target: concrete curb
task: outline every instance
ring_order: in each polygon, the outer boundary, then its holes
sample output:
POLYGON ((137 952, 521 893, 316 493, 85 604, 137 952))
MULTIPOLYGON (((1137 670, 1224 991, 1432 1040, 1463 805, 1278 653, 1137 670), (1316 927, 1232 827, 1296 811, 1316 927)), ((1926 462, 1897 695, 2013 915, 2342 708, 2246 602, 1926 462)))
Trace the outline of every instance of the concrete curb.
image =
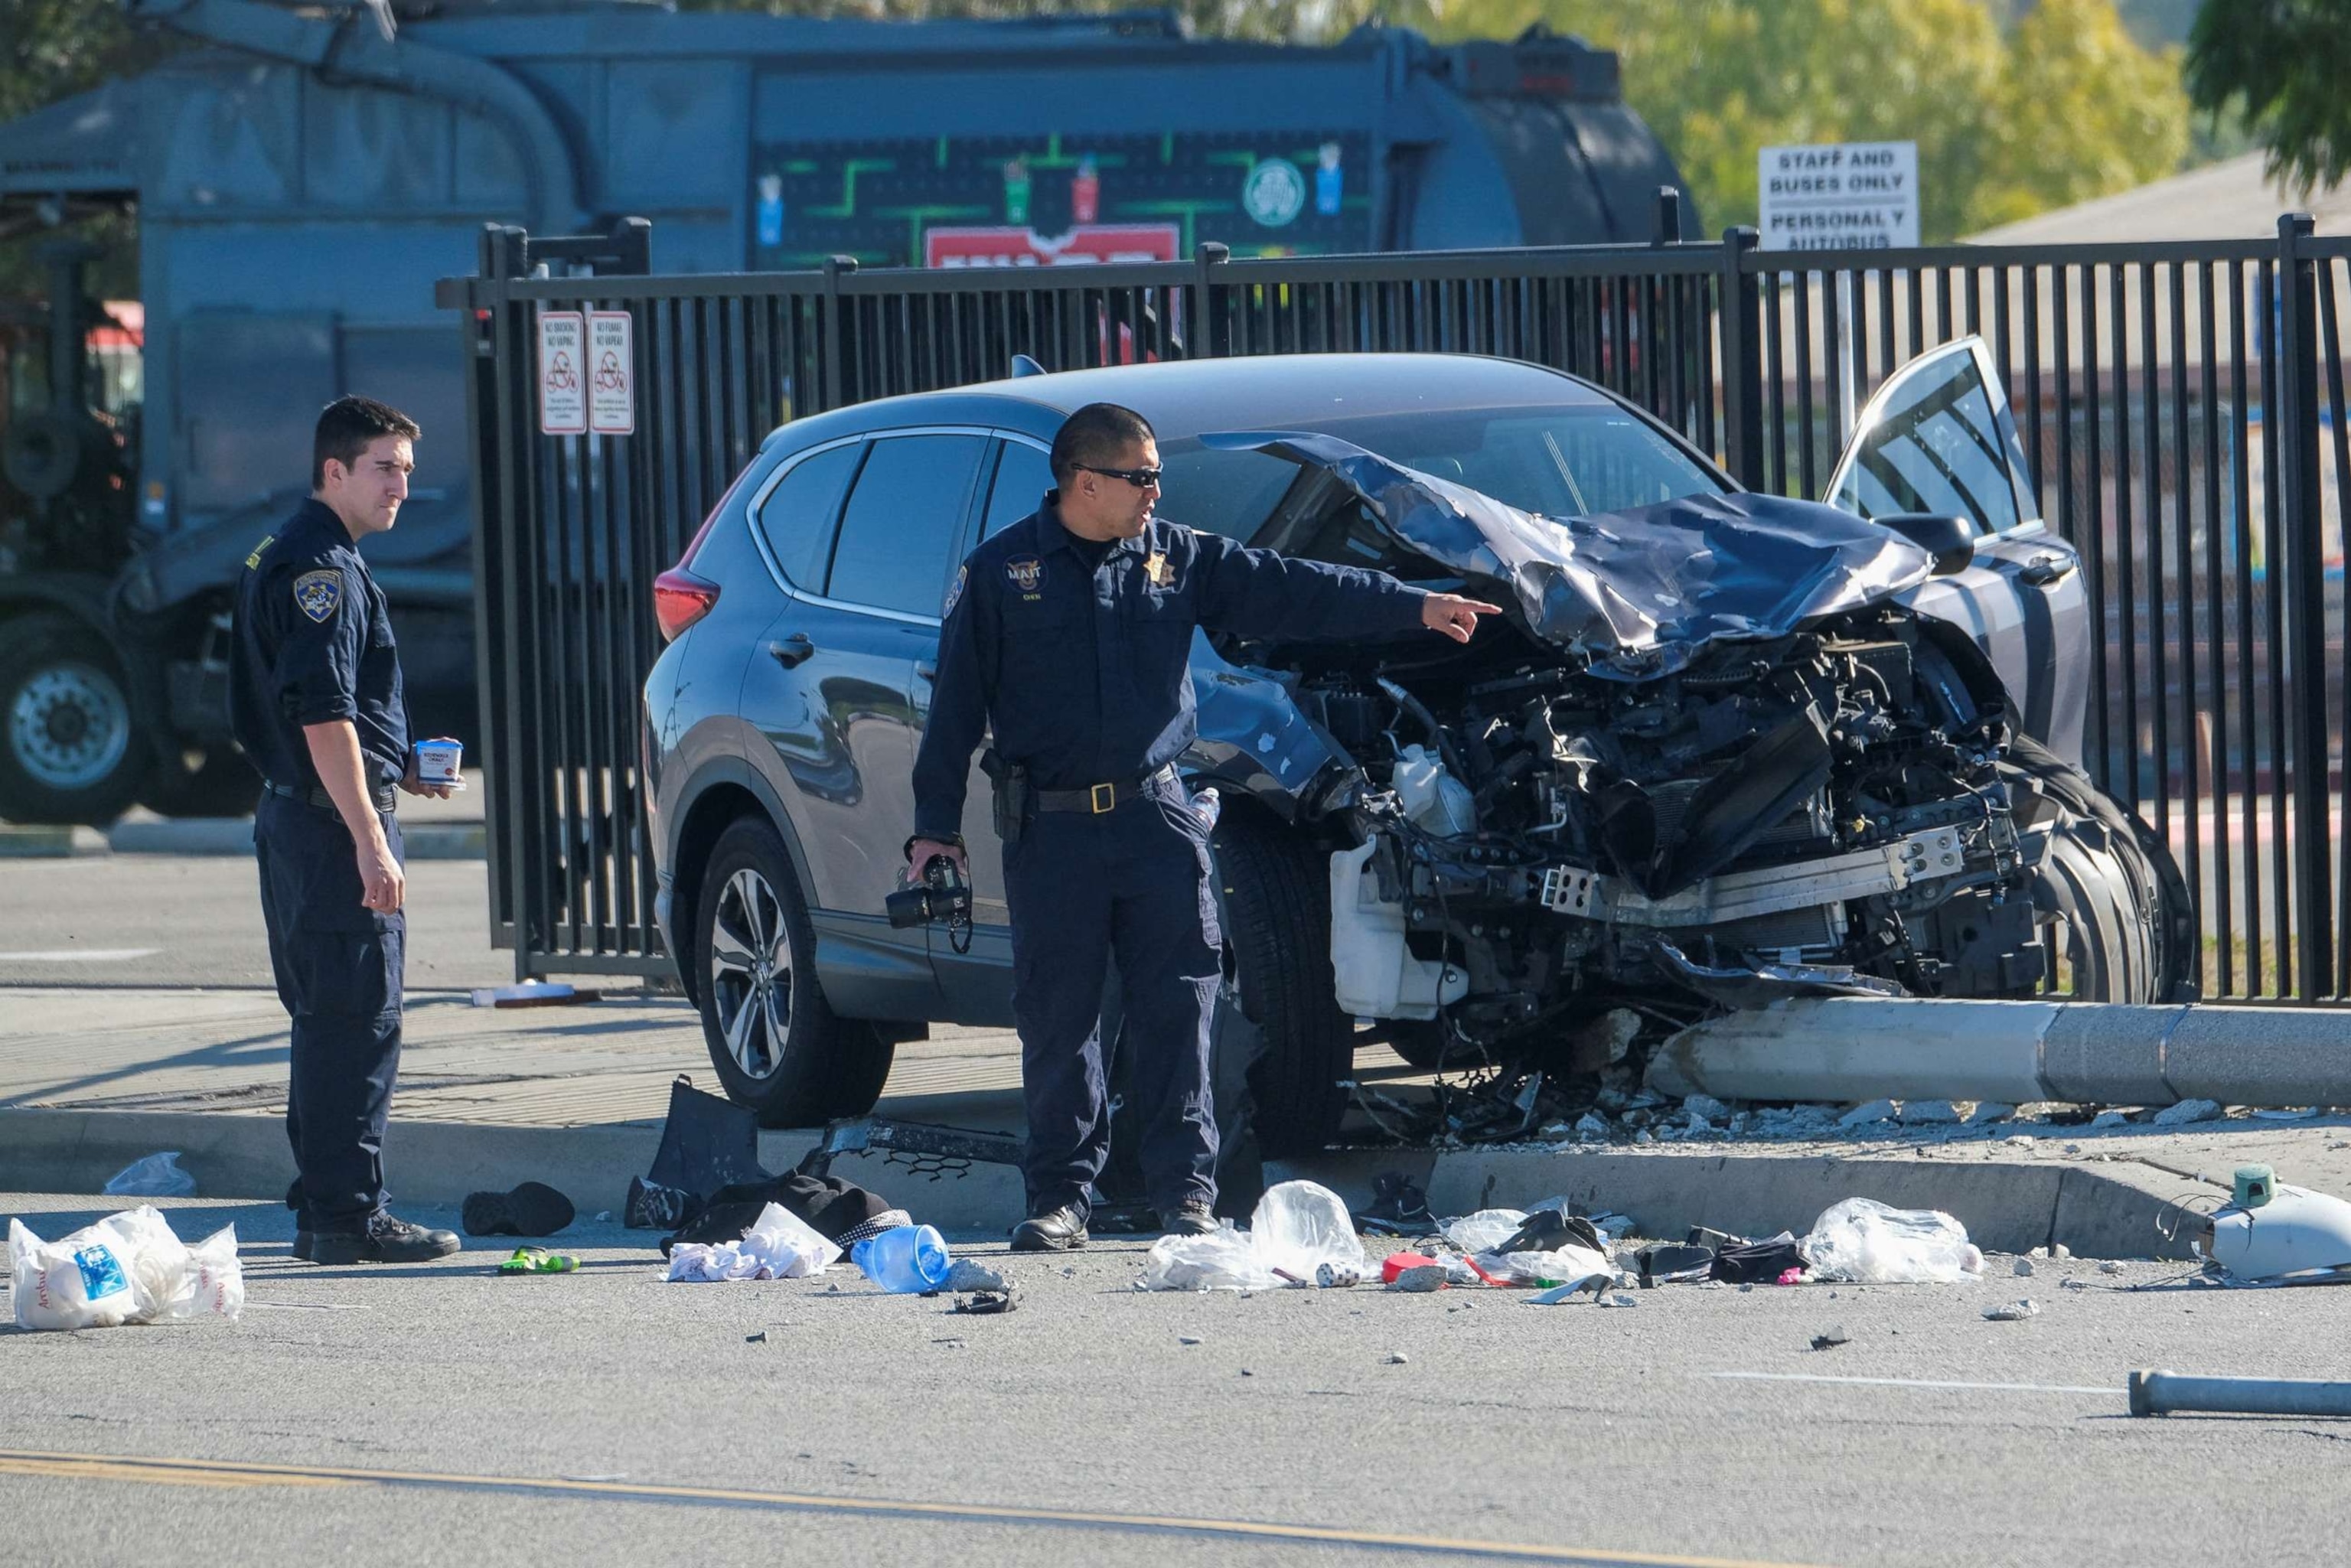
MULTIPOLYGON (((249 857, 253 852, 253 821, 249 819, 180 819, 121 822, 108 831, 94 852, 160 855, 249 857)), ((404 853, 407 860, 478 860, 486 857, 486 831, 481 823, 422 823, 402 826, 404 853)))
POLYGON ((67 858, 104 855, 111 852, 107 838, 90 827, 0 824, 0 859, 67 858))
MULTIPOLYGON (((1807 1229, 1822 1210, 1850 1196, 1953 1213, 1984 1249, 2014 1253, 2058 1241, 2082 1257, 2187 1259, 2187 1249, 2158 1230, 2179 1195, 2215 1190, 2128 1161, 2086 1166, 2043 1161, 1949 1161, 1771 1152, 1702 1155, 1499 1148, 1442 1152, 1388 1149, 1343 1151, 1268 1166, 1269 1182, 1301 1176, 1324 1183, 1357 1210, 1370 1204, 1376 1175, 1399 1169, 1426 1186, 1433 1213, 1442 1216, 1564 1195, 1586 1208, 1631 1214, 1646 1236, 1677 1238, 1693 1224, 1751 1236, 1807 1229)), ((113 1174, 148 1153, 179 1149, 204 1197, 277 1198, 294 1175, 280 1120, 244 1113, 0 1109, 0 1191, 98 1192, 113 1174)), ((395 1116, 386 1152, 397 1200, 455 1205, 474 1190, 507 1188, 527 1178, 549 1183, 568 1194, 583 1214, 621 1209, 630 1177, 649 1168, 661 1137, 658 1126, 533 1127, 402 1120, 395 1116)), ((1019 1173, 994 1165, 935 1174, 872 1154, 840 1157, 831 1168, 950 1232, 1000 1233, 1022 1209, 1019 1173)), ((789 1170, 816 1142, 807 1131, 763 1133, 761 1162, 769 1171, 789 1170)))

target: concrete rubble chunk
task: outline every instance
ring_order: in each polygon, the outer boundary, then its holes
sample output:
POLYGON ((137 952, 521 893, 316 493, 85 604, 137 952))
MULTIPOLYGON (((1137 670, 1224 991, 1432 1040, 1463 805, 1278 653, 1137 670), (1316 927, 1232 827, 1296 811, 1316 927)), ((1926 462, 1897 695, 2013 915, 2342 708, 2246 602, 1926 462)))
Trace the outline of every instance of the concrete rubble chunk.
POLYGON ((1395 1365, 1407 1364, 1409 1361, 1408 1355, 1401 1352, 1391 1352, 1386 1358, 1386 1364, 1395 1365))
POLYGON ((2011 1120, 2016 1113, 2016 1106, 1994 1102, 1982 1102, 1978 1103, 1967 1118, 1968 1125, 1981 1125, 2011 1120))
POLYGON ((1891 1099, 1878 1099, 1855 1106, 1838 1118, 1837 1125, 1845 1129, 1894 1120, 1898 1111, 1895 1103, 1891 1099))
POLYGON ((1731 1113, 1729 1106, 1719 1100, 1704 1093, 1694 1093, 1685 1098, 1684 1110, 1692 1115, 1701 1118, 1708 1123, 1719 1124, 1728 1120, 1731 1113))
POLYGON ((1189 1346, 1196 1346, 1203 1343, 1201 1336, 1190 1334, 1178 1334, 1178 1340, 1179 1345, 1189 1346))
POLYGON ((2062 1260, 2070 1259, 2073 1255, 2067 1246, 2062 1243, 2053 1244, 2051 1250, 2052 1259, 2062 1260))
POLYGON ((2105 1260, 2099 1262, 2098 1269, 2101 1273, 2110 1275, 2118 1275, 2124 1272, 2125 1265, 2120 1261, 2114 1260, 2105 1260))
POLYGON ((2038 1315, 2040 1311, 2036 1304, 2028 1298, 2017 1301, 1985 1309, 1983 1314, 1987 1322, 2021 1322, 2038 1315))
POLYGON ((1824 1329, 1811 1339, 1811 1348, 1816 1352, 1835 1348, 1850 1343, 1851 1335, 1842 1324, 1824 1329))
POLYGON ((1604 1308, 1633 1308, 1639 1304, 1636 1297, 1630 1294, 1619 1293, 1600 1301, 1598 1304, 1604 1308))
POLYGON ((2110 1108, 2098 1112, 2089 1124, 2093 1129, 2115 1127, 2128 1124, 2130 1118, 2127 1112, 2117 1108, 2110 1108))
POLYGON ((1606 1141, 1611 1134, 1611 1125, 1605 1118, 1594 1112, 1586 1112, 1577 1122, 1574 1128, 1575 1136, 1582 1141, 1606 1141))
POLYGON ((1008 1290, 1007 1281, 999 1271, 970 1259, 959 1259, 954 1262, 946 1281, 946 1288, 950 1292, 960 1293, 984 1291, 999 1292, 1008 1290))
POLYGON ((2221 1115, 2221 1108, 2217 1102, 2208 1099, 2190 1099, 2179 1102, 2158 1112, 2153 1118, 2154 1124, 2161 1126, 2185 1125, 2215 1119, 2221 1115))
POLYGON ((2035 1272, 2033 1261, 2029 1258, 2018 1258, 2014 1263, 2012 1272, 2018 1277, 2030 1277, 2035 1272))
POLYGON ((1899 1121, 1906 1125, 1939 1124, 1957 1124, 1961 1119, 1956 1106, 1948 1098, 1904 1103, 1899 1113, 1899 1121))

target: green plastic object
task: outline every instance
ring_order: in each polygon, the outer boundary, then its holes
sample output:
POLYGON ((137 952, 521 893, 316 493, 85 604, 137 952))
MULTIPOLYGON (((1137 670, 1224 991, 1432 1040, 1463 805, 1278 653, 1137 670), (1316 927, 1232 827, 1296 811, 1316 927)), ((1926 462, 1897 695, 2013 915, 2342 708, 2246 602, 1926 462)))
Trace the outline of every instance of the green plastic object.
POLYGON ((2276 1181, 2273 1168, 2266 1165, 2254 1164, 2237 1167, 2233 1176, 2233 1202, 2235 1207, 2250 1209, 2266 1206, 2276 1196, 2276 1181))

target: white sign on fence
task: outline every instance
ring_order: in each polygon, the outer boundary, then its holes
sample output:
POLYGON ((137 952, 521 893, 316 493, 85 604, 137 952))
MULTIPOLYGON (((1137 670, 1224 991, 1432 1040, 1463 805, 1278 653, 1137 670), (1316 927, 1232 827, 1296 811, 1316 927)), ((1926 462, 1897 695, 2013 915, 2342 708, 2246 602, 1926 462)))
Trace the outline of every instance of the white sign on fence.
POLYGON ((626 310, 593 310, 587 313, 588 343, 589 414, 590 428, 599 434, 626 435, 634 434, 634 415, 632 315, 626 310))
POLYGON ((583 434, 588 429, 582 313, 576 311, 549 310, 539 315, 539 413, 541 433, 549 435, 583 434))
POLYGON ((1919 244, 1917 146, 1912 141, 1764 148, 1760 154, 1761 247, 1767 250, 1877 249, 1917 247, 1919 244))

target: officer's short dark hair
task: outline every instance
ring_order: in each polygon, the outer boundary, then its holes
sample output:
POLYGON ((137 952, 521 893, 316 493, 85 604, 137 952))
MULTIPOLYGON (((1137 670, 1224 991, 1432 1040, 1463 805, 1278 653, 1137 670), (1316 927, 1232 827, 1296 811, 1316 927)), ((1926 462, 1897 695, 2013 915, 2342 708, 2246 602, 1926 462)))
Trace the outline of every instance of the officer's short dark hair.
POLYGON ((421 437, 421 430, 414 421, 400 411, 376 400, 354 395, 336 399, 321 411, 314 434, 312 488, 323 487, 325 465, 329 458, 350 468, 375 439, 392 434, 413 442, 421 437))
POLYGON ((1131 409, 1106 402, 1083 405, 1068 417, 1056 434, 1050 451, 1050 465, 1057 485, 1068 486, 1080 467, 1113 464, 1129 445, 1155 437, 1155 431, 1142 414, 1131 409))

